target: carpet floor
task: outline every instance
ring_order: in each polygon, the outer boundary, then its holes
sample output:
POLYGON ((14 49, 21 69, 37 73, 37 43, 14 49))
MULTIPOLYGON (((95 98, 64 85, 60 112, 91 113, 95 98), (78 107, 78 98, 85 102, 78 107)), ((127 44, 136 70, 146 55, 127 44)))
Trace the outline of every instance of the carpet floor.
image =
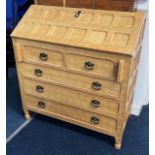
POLYGON ((114 149, 114 142, 113 138, 99 133, 95 132, 67 123, 51 118, 39 115, 36 116, 29 125, 24 128, 18 135, 7 144, 7 155, 149 155, 149 146, 148 142, 149 132, 149 107, 147 106, 143 108, 140 117, 131 116, 127 125, 123 139, 122 149, 118 151, 114 149))
POLYGON ((6 132, 6 136, 7 138, 22 124, 25 120, 22 109, 21 99, 20 96, 18 82, 16 73, 16 69, 14 68, 10 68, 9 71, 9 78, 6 82, 6 113, 6 125, 7 127, 6 132))

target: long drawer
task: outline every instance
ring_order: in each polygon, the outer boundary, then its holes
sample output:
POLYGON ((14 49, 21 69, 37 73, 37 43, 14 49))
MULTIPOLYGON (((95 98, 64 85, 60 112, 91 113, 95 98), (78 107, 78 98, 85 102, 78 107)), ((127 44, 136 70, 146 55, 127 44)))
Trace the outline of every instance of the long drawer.
POLYGON ((28 95, 25 95, 24 97, 27 108, 34 111, 39 110, 45 113, 45 114, 47 113, 52 114, 56 116, 59 116, 59 118, 69 118, 72 120, 76 120, 82 123, 84 123, 93 126, 102 130, 108 131, 114 133, 116 129, 116 120, 109 117, 104 116, 93 113, 75 108, 52 102, 28 95))
POLYGON ((43 98, 50 100, 54 102, 61 103, 70 106, 78 108, 87 110, 93 112, 106 115, 112 117, 116 117, 118 113, 119 105, 117 101, 110 99, 105 98, 90 94, 79 91, 72 89, 64 87, 62 87, 52 84, 45 83, 29 79, 25 79, 23 80, 24 88, 23 86, 25 94, 32 94, 37 96, 43 98))
POLYGON ((120 84, 112 81, 104 80, 96 78, 86 76, 78 74, 73 74, 73 73, 60 70, 52 69, 53 68, 48 68, 38 65, 22 63, 21 65, 20 63, 21 70, 23 75, 27 77, 43 79, 44 80, 54 81, 70 85, 84 89, 86 89, 94 92, 97 94, 106 94, 111 96, 118 97, 120 96, 121 88, 120 84))

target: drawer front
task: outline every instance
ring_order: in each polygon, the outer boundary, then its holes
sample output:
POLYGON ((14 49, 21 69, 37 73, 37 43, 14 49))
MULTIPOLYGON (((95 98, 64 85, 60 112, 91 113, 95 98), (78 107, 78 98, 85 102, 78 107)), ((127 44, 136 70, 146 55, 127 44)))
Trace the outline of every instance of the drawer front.
POLYGON ((58 66, 63 66, 63 57, 62 53, 46 49, 32 47, 26 46, 24 48, 24 60, 27 61, 37 61, 37 62, 51 65, 58 66))
POLYGON ((60 104, 53 102, 52 102, 38 98, 32 96, 26 95, 24 96, 25 100, 26 106, 31 109, 38 109, 45 112, 45 113, 47 112, 53 114, 70 118, 74 120, 78 120, 78 121, 91 125, 95 127, 100 128, 107 131, 114 132, 116 129, 116 120, 113 119, 109 117, 103 116, 93 113, 86 111, 85 111, 75 108, 63 105, 64 104, 60 104))
POLYGON ((52 84, 50 85, 46 83, 36 81, 25 79, 24 80, 24 88, 25 94, 33 94, 40 97, 53 101, 59 103, 66 104, 66 105, 79 108, 94 112, 101 114, 106 114, 104 115, 116 117, 118 113, 118 103, 115 101, 114 100, 101 97, 98 96, 85 93, 71 89, 54 85, 52 84))
POLYGON ((107 60, 96 58, 84 56, 72 54, 66 56, 66 60, 67 66, 69 69, 76 70, 83 72, 85 72, 91 74, 102 76, 106 78, 113 79, 115 79, 116 74, 115 73, 115 66, 114 62, 107 60))
POLYGON ((54 81, 70 85, 84 89, 86 89, 94 92, 97 94, 105 94, 118 97, 120 96, 120 93, 121 89, 120 84, 112 81, 104 80, 99 79, 81 75, 79 74, 74 74, 70 72, 62 71, 50 68, 48 68, 37 65, 28 64, 22 63, 21 66, 21 70, 23 75, 27 77, 36 78, 38 78, 44 80, 54 81), (94 82, 101 84, 101 88, 100 89, 96 89, 93 84, 96 83, 94 82))

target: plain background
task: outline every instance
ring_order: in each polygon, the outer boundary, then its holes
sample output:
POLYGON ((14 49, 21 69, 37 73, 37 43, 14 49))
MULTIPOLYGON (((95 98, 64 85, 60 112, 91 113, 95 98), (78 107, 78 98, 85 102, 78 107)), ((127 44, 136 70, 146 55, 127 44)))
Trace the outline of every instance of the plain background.
MULTIPOLYGON (((143 106, 149 103, 149 16, 147 16, 147 19, 145 27, 143 42, 142 46, 141 57, 138 72, 136 84, 135 91, 135 93, 133 101, 132 109, 131 113, 135 115, 139 115, 143 106)), ((149 2, 147 1, 143 2, 145 3, 139 3, 137 6, 138 9, 144 10, 148 11, 149 6, 149 2)))

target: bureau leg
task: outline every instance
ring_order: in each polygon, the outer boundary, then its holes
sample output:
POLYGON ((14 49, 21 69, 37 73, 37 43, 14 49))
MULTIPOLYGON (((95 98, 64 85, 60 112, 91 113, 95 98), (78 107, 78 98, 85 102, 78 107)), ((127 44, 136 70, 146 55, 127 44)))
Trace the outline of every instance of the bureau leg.
POLYGON ((121 147, 122 143, 122 139, 124 131, 124 128, 125 126, 123 122, 120 122, 116 125, 118 125, 117 128, 118 126, 117 131, 115 137, 115 149, 119 150, 121 147))
POLYGON ((116 138, 115 139, 115 149, 119 150, 121 147, 121 142, 122 144, 121 140, 120 140, 116 138))
POLYGON ((30 115, 29 111, 25 111, 25 117, 28 121, 29 120, 31 119, 31 115, 30 115))

